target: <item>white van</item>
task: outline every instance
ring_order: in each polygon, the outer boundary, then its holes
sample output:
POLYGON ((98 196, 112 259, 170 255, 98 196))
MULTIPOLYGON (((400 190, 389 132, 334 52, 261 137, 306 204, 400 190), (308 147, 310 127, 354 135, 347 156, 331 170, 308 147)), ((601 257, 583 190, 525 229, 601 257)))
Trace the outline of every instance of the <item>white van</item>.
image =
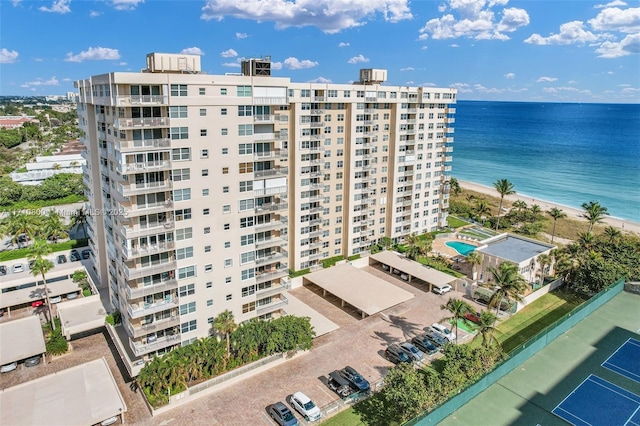
POLYGON ((431 325, 431 329, 442 337, 446 339, 450 342, 455 341, 456 337, 455 333, 451 332, 448 328, 443 325, 438 323, 435 323, 431 325))

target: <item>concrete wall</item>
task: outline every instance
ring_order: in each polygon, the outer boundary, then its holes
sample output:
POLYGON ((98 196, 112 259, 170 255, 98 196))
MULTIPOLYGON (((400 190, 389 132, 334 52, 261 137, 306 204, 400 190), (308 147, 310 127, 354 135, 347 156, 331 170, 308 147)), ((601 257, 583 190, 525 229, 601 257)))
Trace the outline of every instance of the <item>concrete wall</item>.
POLYGON ((558 279, 545 286, 523 298, 523 302, 517 302, 517 312, 523 308, 529 304, 543 296, 548 293, 563 285, 563 279, 558 279))

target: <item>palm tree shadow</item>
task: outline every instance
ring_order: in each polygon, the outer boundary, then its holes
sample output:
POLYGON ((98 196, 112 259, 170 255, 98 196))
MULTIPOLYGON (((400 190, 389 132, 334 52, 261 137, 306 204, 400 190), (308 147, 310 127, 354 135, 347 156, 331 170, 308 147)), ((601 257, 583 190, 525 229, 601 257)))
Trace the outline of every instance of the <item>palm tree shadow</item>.
POLYGON ((404 339, 409 339, 419 333, 421 325, 413 322, 407 321, 405 317, 401 317, 396 315, 382 315, 381 318, 386 322, 390 323, 392 327, 402 329, 404 339))

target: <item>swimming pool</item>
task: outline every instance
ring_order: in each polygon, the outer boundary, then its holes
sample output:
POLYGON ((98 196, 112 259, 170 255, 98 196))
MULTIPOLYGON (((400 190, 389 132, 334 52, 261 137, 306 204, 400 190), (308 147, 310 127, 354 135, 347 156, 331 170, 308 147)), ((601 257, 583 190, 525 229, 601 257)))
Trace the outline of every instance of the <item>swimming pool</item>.
POLYGON ((448 241, 444 244, 452 248, 462 255, 465 256, 472 252, 476 249, 476 246, 461 242, 457 241, 448 241))

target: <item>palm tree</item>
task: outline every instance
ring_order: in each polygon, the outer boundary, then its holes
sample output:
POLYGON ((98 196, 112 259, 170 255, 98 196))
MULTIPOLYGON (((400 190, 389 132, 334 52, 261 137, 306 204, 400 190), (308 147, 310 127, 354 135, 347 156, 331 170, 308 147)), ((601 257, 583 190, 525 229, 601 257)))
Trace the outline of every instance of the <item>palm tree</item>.
POLYGON ((452 333, 455 326, 456 344, 458 337, 458 321, 461 320, 466 323, 469 321, 464 316, 465 314, 473 311, 470 305, 466 302, 460 299, 450 298, 447 303, 441 306, 441 310, 447 310, 453 315, 445 319, 449 320, 453 320, 452 329, 452 333))
POLYGON ((450 188, 454 195, 454 196, 458 196, 460 194, 461 190, 461 188, 458 181, 455 177, 451 177, 449 180, 449 182, 450 188))
POLYGON ((476 197, 472 194, 466 194, 465 198, 468 203, 471 203, 476 197))
POLYGON ((622 234, 620 230, 612 226, 609 226, 605 228, 604 233, 608 238, 611 243, 618 239, 622 234))
POLYGON ((594 234, 590 232, 586 232, 586 233, 583 232, 578 234, 578 238, 577 243, 578 241, 579 247, 583 250, 590 250, 593 245, 596 242, 594 234))
POLYGON ((48 238, 52 238, 56 243, 59 238, 66 238, 68 235, 66 231, 66 227, 63 222, 61 217, 55 209, 50 209, 48 213, 44 220, 43 227, 44 235, 48 238))
POLYGON ((70 224, 69 229, 72 229, 77 226, 81 226, 83 231, 83 238, 86 238, 87 211, 83 206, 75 211, 71 217, 71 221, 70 224))
POLYGON ((418 256, 426 256, 431 249, 431 245, 432 241, 426 237, 421 237, 414 234, 406 236, 406 240, 409 245, 407 252, 406 257, 413 260, 417 260, 418 256))
POLYGON ((490 339, 493 334, 495 330, 495 325, 497 318, 491 311, 487 310, 483 310, 480 314, 479 321, 476 323, 480 334, 482 337, 482 342, 483 346, 487 346, 490 343, 491 339, 490 339))
POLYGON ((20 246, 21 235, 25 235, 29 238, 33 238, 37 234, 39 218, 38 216, 32 215, 17 211, 11 211, 2 221, 2 235, 11 236, 11 240, 12 244, 17 244, 19 248, 20 246))
POLYGON ((474 251, 473 251, 466 256, 466 261, 472 265, 472 276, 471 278, 475 280, 476 272, 476 265, 480 265, 482 262, 482 257, 478 252, 474 251))
POLYGON ((609 215, 607 207, 602 206, 596 201, 589 201, 591 202, 581 204, 584 211, 585 211, 583 215, 586 218, 590 225, 588 230, 589 234, 596 223, 601 223, 604 217, 605 216, 609 215))
POLYGON ((496 289, 489 302, 489 307, 495 306, 496 310, 495 314, 497 318, 502 303, 505 298, 509 307, 511 300, 522 301, 522 294, 526 287, 526 283, 524 279, 519 273, 517 264, 509 262, 502 262, 498 268, 492 266, 488 268, 495 281, 496 289))
POLYGON ((380 244, 385 248, 383 249, 388 250, 393 244, 393 240, 389 237, 385 236, 380 239, 380 244))
POLYGON ((476 199, 476 203, 475 210, 478 217, 482 219, 486 216, 491 214, 491 210, 487 201, 483 198, 479 199, 476 199))
POLYGON ((555 207, 548 211, 547 210, 547 214, 552 217, 554 221, 553 223, 553 227, 551 243, 553 243, 555 235, 556 223, 558 219, 565 218, 567 215, 564 211, 556 207, 555 207))
POLYGON ((536 220, 542 211, 539 205, 537 204, 533 204, 530 210, 534 217, 536 220))
POLYGON ((49 315, 53 330, 56 329, 54 318, 52 312, 52 308, 49 297, 49 293, 45 275, 49 271, 54 267, 53 263, 44 257, 52 252, 51 246, 49 246, 45 240, 37 239, 31 247, 29 248, 27 258, 35 261, 31 267, 32 274, 35 276, 41 275, 43 281, 46 301, 48 307, 49 315))
POLYGON ((553 257, 549 254, 542 254, 538 256, 538 261, 541 267, 541 280, 540 284, 543 284, 549 268, 553 262, 553 257))
POLYGON ((523 210, 527 209, 527 204, 525 201, 521 200, 516 200, 518 201, 513 202, 512 207, 518 210, 523 210))
POLYGON ((499 222, 500 216, 502 212, 502 207, 505 195, 510 195, 515 193, 514 185, 506 179, 501 179, 494 182, 494 187, 501 197, 498 212, 496 224, 496 232, 499 227, 499 222))
POLYGON ((227 360, 230 356, 230 334, 238 327, 234 321, 234 317, 232 312, 228 310, 225 310, 218 315, 214 320, 213 325, 214 330, 221 335, 225 335, 226 339, 226 354, 227 360))

